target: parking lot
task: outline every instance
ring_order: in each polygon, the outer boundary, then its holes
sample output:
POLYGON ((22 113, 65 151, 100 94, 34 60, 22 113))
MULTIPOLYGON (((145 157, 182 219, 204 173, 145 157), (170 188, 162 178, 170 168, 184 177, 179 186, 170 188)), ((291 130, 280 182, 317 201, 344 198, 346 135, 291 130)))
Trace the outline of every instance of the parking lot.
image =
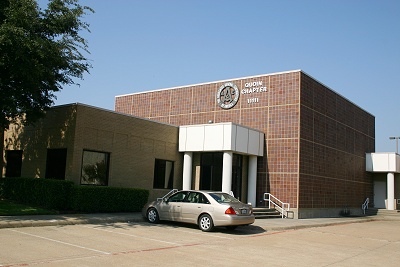
POLYGON ((201 231, 195 226, 172 223, 164 223, 155 225, 144 222, 130 223, 70 225, 0 229, 0 266, 146 266, 150 265, 169 266, 241 266, 245 264, 261 266, 398 266, 400 262, 400 221, 370 221, 321 227, 314 227, 295 230, 266 230, 256 225, 237 228, 234 232, 220 228, 213 232, 207 233, 201 231))

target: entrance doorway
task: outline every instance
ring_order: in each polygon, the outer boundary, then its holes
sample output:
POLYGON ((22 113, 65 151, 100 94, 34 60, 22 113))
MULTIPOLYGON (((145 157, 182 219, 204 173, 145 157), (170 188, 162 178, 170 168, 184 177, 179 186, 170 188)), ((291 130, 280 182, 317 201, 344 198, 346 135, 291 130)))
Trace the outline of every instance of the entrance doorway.
POLYGON ((200 190, 209 190, 222 191, 222 176, 223 156, 223 152, 216 152, 214 153, 202 153, 201 156, 200 184, 200 190))
POLYGON ((374 182, 374 207, 383 209, 386 208, 385 202, 386 196, 386 181, 382 181, 376 180, 374 182))
MULTIPOLYGON (((222 180, 223 158, 223 152, 212 152, 208 153, 201 153, 200 188, 202 190, 209 190, 222 191, 222 180)), ((242 198, 242 175, 243 155, 233 154, 232 169, 232 187, 231 189, 235 197, 241 200, 242 198)))
POLYGON ((242 200, 242 172, 243 156, 238 154, 233 154, 232 173, 232 191, 234 194, 234 196, 240 200, 242 200))

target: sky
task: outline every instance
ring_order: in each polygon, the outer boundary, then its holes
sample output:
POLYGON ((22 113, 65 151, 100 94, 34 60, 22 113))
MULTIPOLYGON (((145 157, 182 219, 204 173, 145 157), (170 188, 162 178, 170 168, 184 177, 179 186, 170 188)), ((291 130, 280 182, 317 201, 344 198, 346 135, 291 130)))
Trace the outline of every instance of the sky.
MULTIPOLYGON (((376 136, 376 152, 396 152, 396 140, 389 140, 390 136, 400 136, 400 0, 303 0, 299 1, 275 0, 244 1, 230 0, 112 0, 80 0, 80 4, 89 6, 95 10, 95 14, 89 14, 82 19, 90 24, 90 32, 80 33, 88 41, 90 54, 86 55, 93 67, 77 85, 67 86, 57 94, 56 106, 78 102, 114 111, 115 96, 144 91, 300 69, 357 105, 375 116, 376 136)), ((41 5, 48 1, 38 0, 41 5)))

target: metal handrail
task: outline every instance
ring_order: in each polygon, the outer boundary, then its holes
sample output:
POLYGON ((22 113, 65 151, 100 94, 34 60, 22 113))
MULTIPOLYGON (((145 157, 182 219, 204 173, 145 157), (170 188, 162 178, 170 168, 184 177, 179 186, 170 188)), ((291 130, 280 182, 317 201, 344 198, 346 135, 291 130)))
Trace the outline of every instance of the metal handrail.
POLYGON ((269 193, 264 193, 264 201, 268 201, 268 205, 269 209, 271 208, 271 204, 281 213, 282 217, 282 218, 287 217, 287 212, 290 211, 290 203, 285 203, 280 200, 273 195, 269 193))
POLYGON ((366 198, 366 199, 362 205, 363 214, 365 215, 366 209, 368 209, 369 202, 369 198, 366 198))

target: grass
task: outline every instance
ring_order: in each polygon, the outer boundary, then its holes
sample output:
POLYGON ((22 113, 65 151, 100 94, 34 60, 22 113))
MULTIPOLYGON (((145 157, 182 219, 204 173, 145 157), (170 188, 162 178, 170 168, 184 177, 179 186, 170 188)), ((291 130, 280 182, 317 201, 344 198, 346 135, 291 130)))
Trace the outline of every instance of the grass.
POLYGON ((0 199, 0 216, 6 216, 27 215, 41 215, 58 214, 58 212, 54 210, 50 210, 38 207, 16 203, 8 200, 0 199))

